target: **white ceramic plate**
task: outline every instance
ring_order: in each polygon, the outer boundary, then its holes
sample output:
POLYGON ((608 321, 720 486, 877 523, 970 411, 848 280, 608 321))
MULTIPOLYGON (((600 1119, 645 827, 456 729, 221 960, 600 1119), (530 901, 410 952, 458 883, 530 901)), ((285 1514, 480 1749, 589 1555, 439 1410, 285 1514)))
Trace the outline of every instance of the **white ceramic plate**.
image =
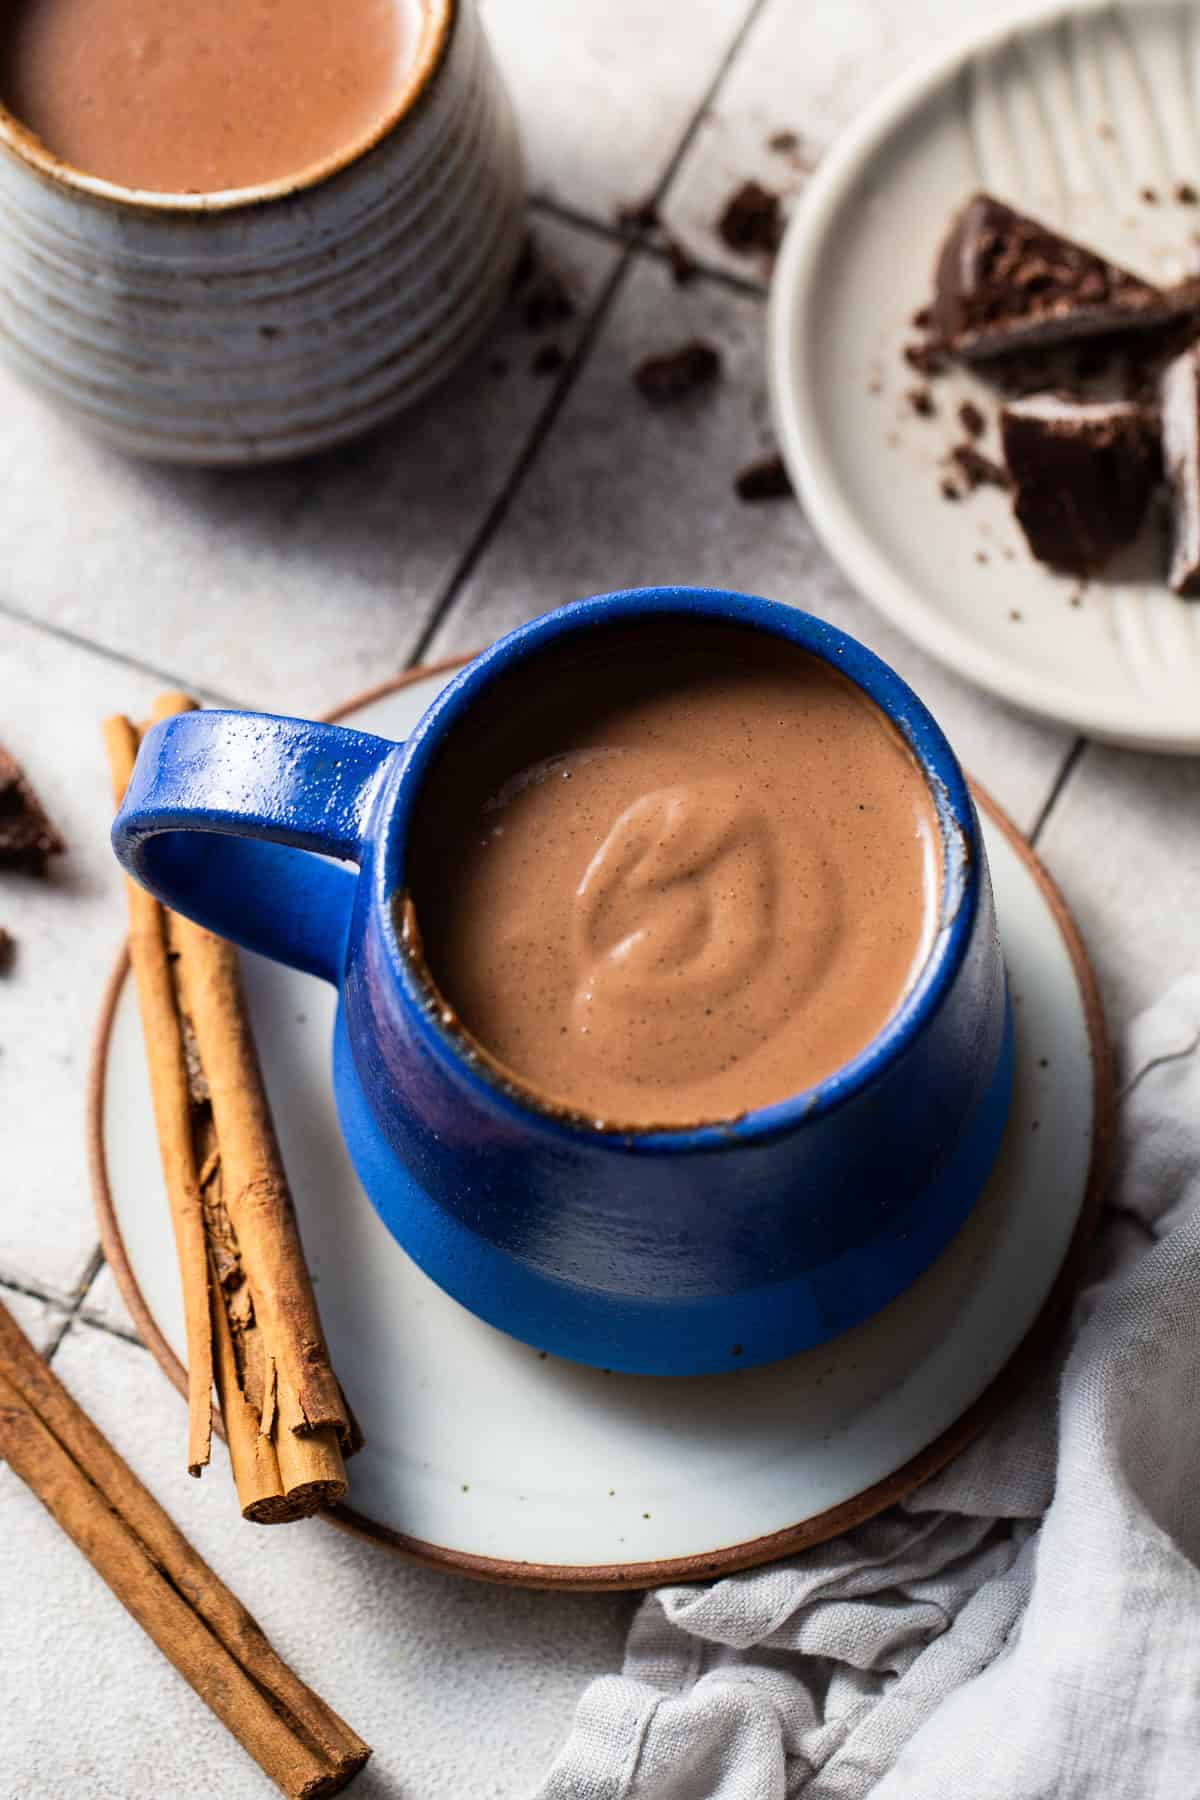
MULTIPOLYGON (((1172 597, 1158 571, 1164 552, 1147 542, 1125 560, 1123 573, 1079 587, 1032 561, 1003 491, 984 489, 955 505, 940 496, 941 460, 958 440, 957 407, 968 395, 994 416, 996 399, 976 378, 957 372, 933 385, 938 417, 918 419, 904 397, 921 380, 901 359, 913 312, 929 300, 935 253, 956 207, 983 187, 1156 280, 1173 280, 1200 267, 1200 209, 1175 199, 1180 182, 1200 189, 1200 9, 1184 0, 1146 0, 1045 10, 1022 25, 977 36, 887 92, 844 137, 817 173, 787 233, 775 272, 768 327, 770 380, 781 448, 815 529, 856 586, 924 648, 1007 700, 1112 742, 1180 752, 1200 751, 1200 606, 1172 597)), ((983 449, 998 453, 994 426, 983 449)))
MULTIPOLYGON (((1014 1112, 994 1177, 968 1225, 935 1267, 884 1313, 831 1344, 772 1367, 709 1378, 661 1379, 609 1375, 544 1356, 475 1319, 418 1272, 379 1222, 354 1176, 339 1135, 328 1068, 335 996, 325 985, 254 957, 244 959, 256 1034, 335 1365, 363 1425, 368 1447, 350 1466, 353 1525, 427 1560, 495 1580, 587 1586, 641 1585, 741 1567, 822 1538, 887 1504, 943 1462, 989 1414, 997 1393, 976 1404, 1041 1318, 1045 1323, 1071 1283, 1060 1275, 1098 1185, 1094 1148, 1104 1137, 1109 1075, 1093 984, 1061 902, 1012 828, 989 818, 984 826, 1017 1011, 1017 1070, 1014 1112)), ((174 1247, 159 1163, 134 986, 124 982, 99 1045, 95 1087, 101 1227, 119 1282, 152 1347, 178 1379, 185 1338, 174 1247)), ((338 716, 388 736, 404 737, 448 676, 442 670, 338 716)))

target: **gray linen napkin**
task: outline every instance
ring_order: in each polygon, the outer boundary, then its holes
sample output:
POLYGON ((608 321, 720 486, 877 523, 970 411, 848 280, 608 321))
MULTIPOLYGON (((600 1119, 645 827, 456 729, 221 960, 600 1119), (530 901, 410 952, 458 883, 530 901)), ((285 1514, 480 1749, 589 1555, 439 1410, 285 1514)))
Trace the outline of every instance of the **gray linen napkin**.
POLYGON ((672 1586, 647 1595, 631 1628, 622 1675, 596 1679, 583 1694, 571 1736, 536 1800, 878 1800, 1194 1800, 1200 1793, 1200 975, 1181 981, 1126 1034, 1118 1166, 1089 1285, 1080 1296, 1059 1357, 968 1452, 902 1504, 842 1538, 774 1566, 700 1587, 672 1586))

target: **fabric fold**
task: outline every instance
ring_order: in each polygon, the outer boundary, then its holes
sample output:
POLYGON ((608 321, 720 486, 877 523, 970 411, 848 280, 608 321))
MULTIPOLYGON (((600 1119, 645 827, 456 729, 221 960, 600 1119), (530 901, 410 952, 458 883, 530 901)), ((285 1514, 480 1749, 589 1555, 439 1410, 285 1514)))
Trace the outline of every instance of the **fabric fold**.
POLYGON ((972 1447, 903 1503, 844 1536, 778 1564, 704 1585, 667 1587, 645 1596, 630 1630, 623 1673, 592 1682, 581 1700, 574 1728, 536 1800, 940 1800, 1194 1800, 1200 1785, 1200 975, 1181 980, 1126 1036, 1116 1172, 1091 1271, 1057 1352, 972 1447))

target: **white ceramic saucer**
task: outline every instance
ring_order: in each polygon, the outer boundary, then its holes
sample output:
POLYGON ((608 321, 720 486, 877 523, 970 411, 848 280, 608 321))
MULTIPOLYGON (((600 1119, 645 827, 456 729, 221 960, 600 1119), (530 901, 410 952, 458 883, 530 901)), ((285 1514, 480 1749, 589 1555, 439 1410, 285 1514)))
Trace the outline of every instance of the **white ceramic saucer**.
MULTIPOLYGON (((988 487, 953 505, 939 491, 947 449, 964 438, 956 409, 969 396, 994 415, 996 398, 974 378, 957 372, 932 386, 938 417, 918 418, 905 397, 921 380, 901 359, 913 312, 929 300, 935 253, 953 213, 976 188, 988 189, 1154 279, 1169 280, 1197 271, 1200 207, 1177 200, 1181 182, 1200 190, 1200 11, 1191 0, 1146 0, 1121 6, 1087 1, 975 36, 889 90, 846 134, 818 170, 787 233, 775 271, 768 325, 769 376, 781 448, 814 527, 855 586, 924 648, 1007 700, 1103 739, 1175 752, 1200 751, 1200 607, 1172 597, 1161 578, 1162 549, 1148 540, 1125 559, 1123 572, 1079 587, 1032 561, 1004 493, 988 487)), ((981 448, 997 454, 995 429, 981 448)))
MULTIPOLYGON (((610 1375, 548 1358, 479 1322, 424 1278, 385 1231, 358 1185, 340 1139, 328 1071, 335 996, 321 983, 247 956, 247 986, 268 1085, 335 1364, 364 1427, 368 1448, 350 1465, 352 1504, 339 1520, 426 1561, 496 1581, 600 1588, 694 1578, 761 1562, 833 1534, 896 1499, 948 1459, 986 1419, 1024 1369, 1071 1291, 1099 1197, 1110 1113, 1110 1069, 1098 999, 1082 948, 1059 896, 1013 828, 987 805, 985 831, 1016 1008, 1017 1066, 1015 1107, 996 1171, 970 1222, 936 1266, 881 1315, 829 1345, 775 1366, 715 1377, 664 1379, 610 1375)), ((92 1090, 93 1157, 102 1234, 116 1277, 145 1338, 178 1385, 184 1337, 174 1245, 159 1164, 135 993, 118 968, 99 1035, 92 1090)), ((445 668, 402 681, 334 715, 388 736, 404 737, 449 675, 445 668)))

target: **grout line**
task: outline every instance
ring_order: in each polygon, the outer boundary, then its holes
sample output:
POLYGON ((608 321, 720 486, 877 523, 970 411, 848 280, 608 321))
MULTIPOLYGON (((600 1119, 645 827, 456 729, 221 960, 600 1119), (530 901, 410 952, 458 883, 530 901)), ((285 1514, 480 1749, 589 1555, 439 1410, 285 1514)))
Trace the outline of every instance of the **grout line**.
POLYGON ((61 1310, 69 1306, 70 1302, 65 1300, 55 1291, 43 1289, 27 1281, 0 1272, 0 1289, 4 1289, 61 1310))
MULTIPOLYGON (((645 231, 629 235, 617 234, 622 251, 590 314, 546 404, 536 420, 501 489, 433 605, 406 658, 406 668, 418 665, 424 658, 441 627, 490 544, 555 423, 591 349, 609 315, 638 250, 647 248, 645 231)), ((697 135, 715 97, 768 0, 753 0, 723 54, 649 199, 659 206, 697 135)), ((593 230, 604 228, 580 214, 574 222, 593 230)))
POLYGON ((635 253, 632 241, 622 251, 591 312, 544 408, 539 414, 506 479, 430 611, 406 658, 406 667, 418 666, 425 658, 436 635, 491 542, 557 418, 598 333, 606 319, 635 253))
MULTIPOLYGON (((765 306, 768 295, 768 285, 748 277, 741 276, 722 268, 693 259, 695 263, 694 273, 686 285, 712 283, 740 297, 752 299, 765 306)), ((670 260, 669 252, 665 247, 653 242, 643 242, 638 247, 645 254, 664 264, 668 264, 670 260)))
POLYGON ((530 195, 527 203, 528 211, 610 242, 624 246, 633 242, 638 234, 634 231, 596 217, 581 209, 547 196, 530 195))
POLYGON ((80 1311, 74 1322, 90 1330, 97 1330, 121 1342, 140 1349, 146 1349, 145 1343, 133 1329, 116 1325, 97 1316, 80 1311))
POLYGON ((1057 804, 1089 745, 1090 740, 1081 736, 1076 739, 1064 759, 1055 778, 1047 797, 1028 836, 1029 845, 1036 848, 1044 830, 1057 804))
POLYGON ((768 4, 768 0, 752 0, 740 24, 719 60, 715 71, 678 143, 652 196, 655 206, 659 205, 669 189, 682 163, 695 140, 718 93, 756 23, 768 4))
POLYGON ((0 617, 40 632, 76 648, 83 649, 112 663, 150 677, 170 688, 185 690, 218 706, 241 709, 245 703, 221 694, 206 686, 193 683, 176 671, 169 671, 113 648, 62 625, 41 619, 4 598, 0 598, 0 617))
MULTIPOLYGON (((601 221, 584 212, 554 200, 534 197, 529 202, 530 211, 609 243, 623 246, 631 244, 661 263, 669 263, 669 251, 650 236, 601 221)), ((738 275, 715 264, 710 264, 697 257, 688 248, 687 253, 694 265, 695 282, 711 281, 738 294, 765 302, 768 285, 751 277, 738 275)))
POLYGON ((51 1338, 43 1354, 47 1363, 51 1363, 66 1336, 71 1329, 105 1261, 101 1246, 97 1244, 86 1267, 77 1292, 59 1328, 51 1338))
POLYGON ((54 1293, 42 1290, 26 1282, 0 1274, 0 1289, 37 1301, 64 1315, 61 1326, 47 1354, 47 1359, 56 1352, 71 1325, 76 1321, 140 1348, 145 1348, 142 1340, 134 1330, 115 1325, 83 1310, 87 1296, 105 1262, 101 1253, 98 1264, 94 1253, 85 1270, 84 1284, 78 1298, 71 1302, 54 1293))

